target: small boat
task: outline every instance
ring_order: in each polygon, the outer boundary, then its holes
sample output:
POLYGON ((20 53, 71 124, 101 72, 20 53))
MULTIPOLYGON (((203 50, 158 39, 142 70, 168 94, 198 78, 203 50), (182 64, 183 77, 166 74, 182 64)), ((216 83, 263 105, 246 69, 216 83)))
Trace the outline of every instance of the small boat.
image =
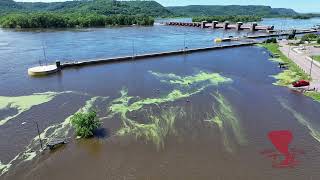
POLYGON ((223 42, 222 41, 222 39, 220 38, 216 38, 214 41, 214 42, 219 43, 223 42))

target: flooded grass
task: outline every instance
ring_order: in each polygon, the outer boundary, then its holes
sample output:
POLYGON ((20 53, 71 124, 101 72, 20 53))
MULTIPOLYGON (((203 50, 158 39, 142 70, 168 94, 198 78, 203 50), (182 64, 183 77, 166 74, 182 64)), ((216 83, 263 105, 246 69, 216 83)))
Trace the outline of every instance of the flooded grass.
POLYGON ((296 72, 289 70, 284 70, 284 71, 276 75, 273 75, 271 76, 278 80, 274 83, 272 84, 282 86, 287 86, 291 85, 292 82, 297 81, 301 79, 301 76, 296 72))
POLYGON ((320 102, 320 92, 305 92, 304 94, 309 97, 310 97, 315 100, 315 101, 320 102))

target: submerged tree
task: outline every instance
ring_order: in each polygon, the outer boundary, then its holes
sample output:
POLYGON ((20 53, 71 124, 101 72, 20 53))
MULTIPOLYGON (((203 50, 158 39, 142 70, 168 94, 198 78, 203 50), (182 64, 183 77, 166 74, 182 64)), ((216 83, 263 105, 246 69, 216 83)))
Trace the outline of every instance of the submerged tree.
POLYGON ((87 112, 79 112, 72 116, 71 119, 71 123, 75 129, 77 135, 83 138, 87 138, 93 136, 93 131, 101 126, 101 122, 97 117, 97 112, 94 110, 90 110, 87 112))

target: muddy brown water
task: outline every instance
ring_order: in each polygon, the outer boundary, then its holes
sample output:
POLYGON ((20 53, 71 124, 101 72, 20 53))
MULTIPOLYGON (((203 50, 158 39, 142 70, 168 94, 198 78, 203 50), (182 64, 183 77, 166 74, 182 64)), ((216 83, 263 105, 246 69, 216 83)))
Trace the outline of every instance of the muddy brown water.
MULTIPOLYGON (((157 109, 167 110, 173 107, 183 107, 186 115, 176 121, 175 126, 178 133, 169 135, 165 138, 163 148, 157 148, 152 142, 130 136, 116 136, 117 129, 121 126, 120 119, 116 117, 104 120, 102 129, 95 138, 84 140, 75 140, 73 132, 69 133, 71 138, 68 144, 52 152, 45 151, 31 161, 15 164, 1 179, 11 180, 24 179, 36 180, 75 179, 203 179, 231 180, 236 179, 288 180, 319 179, 320 175, 318 170, 320 163, 320 143, 310 135, 310 130, 296 119, 293 114, 281 106, 279 99, 286 101, 288 105, 302 115, 316 130, 320 130, 319 121, 320 104, 286 88, 272 85, 273 79, 270 75, 278 73, 277 64, 268 61, 268 53, 264 49, 257 47, 243 47, 238 48, 196 53, 186 55, 151 58, 144 60, 64 70, 59 74, 42 78, 29 78, 25 90, 34 88, 36 92, 57 91, 71 91, 85 93, 95 96, 110 97, 105 101, 97 104, 101 118, 106 115, 108 104, 114 99, 120 97, 120 89, 127 88, 129 96, 138 96, 142 98, 158 97, 173 90, 173 86, 161 82, 149 72, 173 73, 182 76, 188 76, 200 71, 218 73, 225 77, 231 78, 234 82, 210 87, 197 94, 171 102, 163 103, 158 107, 151 105, 147 107, 154 110, 155 114, 159 113, 157 109), (233 145, 233 152, 227 152, 222 140, 222 134, 218 127, 204 121, 208 114, 213 113, 212 104, 216 101, 210 94, 218 91, 228 100, 241 124, 247 143, 242 145, 237 144, 234 138, 229 140, 233 145), (280 169, 272 167, 272 161, 259 153, 267 149, 275 149, 267 138, 268 131, 287 129, 292 131, 294 138, 289 147, 305 151, 296 157, 300 162, 296 167, 280 169)), ((36 106, 0 127, 1 138, 0 142, 2 163, 7 162, 23 149, 36 134, 34 127, 30 122, 36 118, 42 129, 54 123, 60 122, 83 106, 88 97, 77 94, 64 94, 43 105, 36 106), (23 127, 20 122, 27 122, 23 127)), ((148 122, 143 111, 129 113, 131 117, 135 116, 142 122, 148 122)), ((5 113, 15 113, 10 111, 1 111, 5 113)))

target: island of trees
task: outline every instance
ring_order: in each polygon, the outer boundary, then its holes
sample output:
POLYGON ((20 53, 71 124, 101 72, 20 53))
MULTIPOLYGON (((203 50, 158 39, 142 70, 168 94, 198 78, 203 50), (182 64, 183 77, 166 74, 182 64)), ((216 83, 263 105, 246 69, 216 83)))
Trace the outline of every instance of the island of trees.
POLYGON ((192 20, 194 22, 208 21, 209 22, 216 21, 223 22, 227 21, 232 22, 254 22, 261 21, 262 19, 262 18, 258 16, 253 16, 239 15, 236 15, 232 16, 201 16, 193 17, 192 20))
POLYGON ((98 27, 120 25, 153 25, 154 21, 152 17, 144 15, 108 15, 110 16, 95 14, 97 13, 88 13, 84 14, 76 13, 66 13, 68 14, 60 13, 19 13, 17 14, 10 14, 0 18, 0 25, 5 28, 63 28, 86 27, 98 27))

